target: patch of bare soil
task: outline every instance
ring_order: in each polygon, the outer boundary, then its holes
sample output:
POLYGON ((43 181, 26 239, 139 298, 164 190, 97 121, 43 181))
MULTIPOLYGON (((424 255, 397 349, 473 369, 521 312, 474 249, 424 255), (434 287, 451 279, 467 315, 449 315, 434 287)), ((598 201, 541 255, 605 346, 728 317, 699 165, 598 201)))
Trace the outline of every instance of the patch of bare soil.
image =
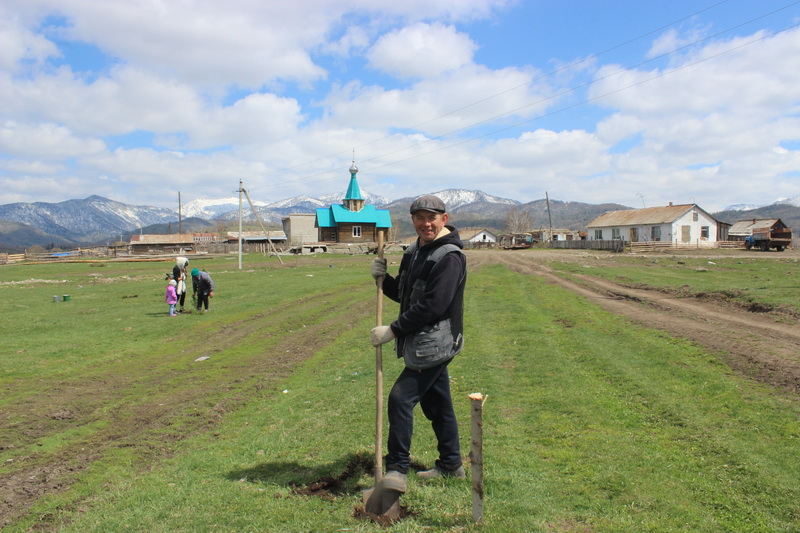
POLYGON ((494 263, 500 263, 517 272, 540 277, 583 296, 613 313, 623 316, 646 327, 665 331, 676 337, 687 339, 712 352, 719 353, 730 367, 739 374, 774 387, 778 390, 793 396, 800 394, 800 321, 796 314, 762 306, 740 307, 712 295, 673 294, 646 287, 630 287, 586 275, 570 275, 574 280, 564 279, 545 264, 550 260, 574 260, 585 257, 572 252, 542 253, 538 251, 486 252, 468 253, 468 263, 471 269, 494 263))

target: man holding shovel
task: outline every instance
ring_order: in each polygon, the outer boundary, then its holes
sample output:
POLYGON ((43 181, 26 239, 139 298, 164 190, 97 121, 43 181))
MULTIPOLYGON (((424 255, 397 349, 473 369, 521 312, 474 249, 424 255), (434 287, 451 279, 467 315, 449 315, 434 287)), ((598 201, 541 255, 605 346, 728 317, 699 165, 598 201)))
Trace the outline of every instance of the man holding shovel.
POLYGON ((393 385, 388 400, 389 433, 386 472, 380 483, 382 489, 404 493, 407 489, 407 472, 410 466, 410 452, 413 429, 413 410, 418 402, 437 436, 439 457, 431 470, 418 473, 418 478, 426 480, 446 476, 465 478, 460 451, 457 422, 452 403, 447 367, 449 362, 463 348, 463 294, 466 281, 466 259, 462 252, 463 244, 455 228, 447 225, 448 215, 443 201, 434 195, 422 195, 411 204, 410 214, 419 239, 404 252, 397 278, 387 275, 386 259, 374 259, 370 273, 376 280, 383 278, 383 294, 400 303, 400 316, 388 326, 377 326, 371 332, 372 345, 378 346, 396 339, 397 356, 404 359, 405 367, 393 385))

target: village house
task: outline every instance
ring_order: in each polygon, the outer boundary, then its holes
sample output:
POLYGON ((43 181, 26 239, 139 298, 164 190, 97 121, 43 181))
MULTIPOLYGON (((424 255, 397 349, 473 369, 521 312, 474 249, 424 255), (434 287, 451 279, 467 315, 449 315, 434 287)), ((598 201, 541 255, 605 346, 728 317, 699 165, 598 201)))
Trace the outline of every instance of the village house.
MULTIPOLYGON (((271 247, 274 248, 285 243, 287 239, 286 235, 283 231, 277 230, 268 230, 266 236, 264 231, 242 231, 241 235, 243 247, 246 251, 256 251, 262 253, 268 252, 271 247), (269 239, 269 244, 266 239, 269 239)), ((239 231, 228 231, 226 235, 226 244, 233 244, 238 246, 239 236, 239 231)))
POLYGON ((459 229, 459 235, 462 241, 468 247, 482 248, 485 247, 493 247, 497 241, 497 235, 486 229, 480 229, 469 228, 465 229, 459 229))
POLYGON ((350 182, 342 204, 332 205, 328 208, 317 208, 316 213, 316 226, 318 230, 318 240, 322 242, 345 243, 366 243, 378 241, 378 231, 388 231, 392 226, 390 212, 385 209, 378 209, 373 205, 366 205, 356 178, 358 169, 354 161, 350 168, 350 182))
POLYGON ((671 203, 667 206, 607 212, 587 224, 589 240, 619 240, 630 243, 651 242, 661 242, 677 244, 710 244, 726 239, 727 235, 720 235, 723 226, 712 216, 695 204, 685 204, 675 205, 671 203))
POLYGON ((580 230, 564 229, 555 229, 543 229, 531 232, 534 240, 538 242, 583 240, 580 230))
POLYGON ((171 234, 167 235, 153 234, 133 234, 129 244, 130 252, 135 254, 150 253, 184 253, 193 249, 195 245, 195 239, 193 234, 171 234))

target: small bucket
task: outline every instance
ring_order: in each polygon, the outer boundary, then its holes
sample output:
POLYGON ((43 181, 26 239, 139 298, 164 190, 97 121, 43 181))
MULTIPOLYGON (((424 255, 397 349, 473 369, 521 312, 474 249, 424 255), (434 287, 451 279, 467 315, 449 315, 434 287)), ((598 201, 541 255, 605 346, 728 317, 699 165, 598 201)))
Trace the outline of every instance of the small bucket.
POLYGON ((65 302, 69 302, 70 300, 70 295, 63 295, 63 301, 65 302))
POLYGON ((54 303, 58 303, 60 300, 60 296, 56 295, 53 296, 53 301, 54 303))

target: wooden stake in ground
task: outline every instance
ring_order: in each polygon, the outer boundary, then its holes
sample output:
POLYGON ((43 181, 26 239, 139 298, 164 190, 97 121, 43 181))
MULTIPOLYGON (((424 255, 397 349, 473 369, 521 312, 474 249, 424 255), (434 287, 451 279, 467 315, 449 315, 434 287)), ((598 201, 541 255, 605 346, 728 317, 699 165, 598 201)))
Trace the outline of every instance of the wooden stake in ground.
POLYGON ((483 517, 484 488, 483 477, 483 426, 482 407, 489 395, 484 396, 480 393, 473 393, 468 396, 471 401, 471 450, 470 454, 471 462, 472 493, 473 509, 473 518, 476 523, 483 523, 483 517))

